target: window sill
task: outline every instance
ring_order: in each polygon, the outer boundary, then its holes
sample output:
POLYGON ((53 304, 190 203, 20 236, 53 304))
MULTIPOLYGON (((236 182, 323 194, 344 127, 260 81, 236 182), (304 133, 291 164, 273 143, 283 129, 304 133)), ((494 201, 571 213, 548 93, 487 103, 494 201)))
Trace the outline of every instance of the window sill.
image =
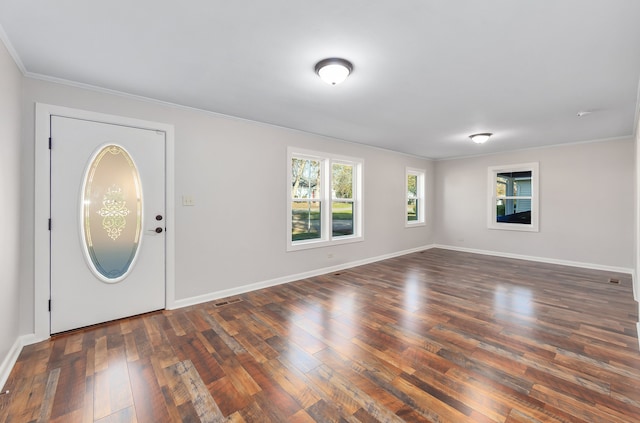
POLYGON ((518 232, 539 232, 539 228, 534 225, 528 225, 508 223, 504 224, 495 223, 489 226, 488 225, 488 229, 493 230, 520 231, 518 232))
POLYGON ((351 243, 362 242, 365 238, 362 236, 350 236, 348 237, 342 237, 337 239, 329 240, 301 241, 294 243, 289 242, 287 246, 287 252, 297 251, 304 250, 327 247, 332 246, 351 243))
POLYGON ((405 228, 421 227, 426 226, 426 222, 405 222, 405 228))

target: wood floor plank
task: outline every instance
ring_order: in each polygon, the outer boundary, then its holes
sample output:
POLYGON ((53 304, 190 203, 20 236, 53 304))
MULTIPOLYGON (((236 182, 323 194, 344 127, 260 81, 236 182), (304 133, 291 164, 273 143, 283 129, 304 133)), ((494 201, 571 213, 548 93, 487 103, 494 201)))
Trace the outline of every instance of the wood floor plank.
POLYGON ((640 422, 640 357, 636 328, 638 313, 630 275, 436 249, 432 249, 181 309, 156 312, 66 333, 23 349, 5 386, 11 393, 0 396, 0 423, 47 421, 54 422, 285 422, 367 422, 620 423, 640 422), (621 280, 619 284, 608 283, 609 277, 621 280))
POLYGON ((352 415, 358 414, 367 419, 371 418, 377 421, 392 422, 402 422, 402 420, 381 401, 378 401, 377 396, 375 391, 370 391, 371 395, 359 388, 357 384, 353 384, 350 380, 345 377, 341 376, 341 372, 337 372, 324 366, 317 371, 324 376, 338 391, 349 397, 360 406, 352 415))
POLYGON ((196 368, 204 384, 209 384, 225 376, 226 375, 224 370, 211 353, 208 352, 206 347, 197 337, 193 337, 185 342, 184 342, 176 349, 180 357, 185 357, 182 359, 191 361, 196 368))
POLYGON ((56 369, 60 374, 57 382, 56 393, 50 417, 53 419, 70 414, 84 407, 84 397, 86 378, 86 355, 80 351, 73 353, 73 358, 61 368, 56 369))
POLYGON ((12 386, 8 394, 3 394, 3 407, 0 411, 0 418, 0 422, 19 421, 36 421, 40 416, 47 384, 49 377, 49 372, 44 372, 21 380, 18 386, 12 386))
POLYGON ((49 373, 49 375, 46 386, 40 409, 40 413, 38 418, 38 422, 45 422, 51 419, 55 396, 58 385, 60 374, 60 368, 56 368, 49 373))
POLYGON ((370 396, 374 399, 376 403, 395 413, 404 406, 403 401, 379 385, 377 381, 382 380, 389 384, 400 372, 386 373, 378 367, 379 361, 376 365, 369 361, 363 362, 357 359, 352 360, 331 349, 327 349, 317 354, 318 358, 329 368, 337 374, 341 375, 349 384, 370 396))
POLYGON ((115 412, 128 408, 133 407, 133 400, 126 357, 124 347, 112 348, 109 353, 109 378, 110 408, 115 412))
POLYGON ((174 365, 167 369, 172 375, 180 378, 188 393, 190 402, 193 406, 200 421, 204 423, 216 423, 224 421, 225 419, 217 405, 213 399, 194 366, 189 360, 185 360, 174 365))
POLYGON ((94 420, 94 384, 95 376, 92 374, 88 374, 85 379, 85 388, 83 406, 81 410, 81 414, 80 421, 84 423, 93 422, 94 420))
POLYGON ((138 421, 136 417, 135 411, 133 406, 130 406, 114 413, 108 416, 96 421, 96 423, 137 423, 138 421))
POLYGON ((96 373, 94 381, 94 409, 93 411, 94 419, 99 420, 112 414, 112 412, 118 410, 112 410, 110 396, 110 385, 108 369, 106 369, 96 373))
POLYGON ((253 402, 252 396, 246 394, 237 390, 229 377, 225 376, 208 385, 209 390, 214 400, 224 415, 228 416, 237 411, 242 410, 250 406, 253 402))
POLYGON ((310 388, 308 378, 294 368, 288 368, 282 364, 279 360, 273 359, 261 364, 268 376, 272 379, 303 408, 307 408, 315 403, 320 399, 316 393, 310 388))
POLYGON ((144 359, 128 363, 128 369, 131 383, 131 387, 137 419, 141 422, 167 422, 171 421, 167 417, 169 413, 163 396, 161 387, 156 376, 150 359, 144 359))
POLYGON ((128 332, 123 334, 125 342, 125 346, 127 361, 132 362, 136 361, 140 359, 135 339, 133 332, 128 332))
POLYGON ((292 396, 288 394, 284 388, 277 383, 276 379, 272 378, 266 370, 248 354, 243 354, 237 357, 247 375, 249 375, 259 389, 253 397, 260 395, 266 403, 260 403, 260 407, 264 410, 271 409, 274 414, 287 418, 299 411, 300 405, 296 402, 292 396))

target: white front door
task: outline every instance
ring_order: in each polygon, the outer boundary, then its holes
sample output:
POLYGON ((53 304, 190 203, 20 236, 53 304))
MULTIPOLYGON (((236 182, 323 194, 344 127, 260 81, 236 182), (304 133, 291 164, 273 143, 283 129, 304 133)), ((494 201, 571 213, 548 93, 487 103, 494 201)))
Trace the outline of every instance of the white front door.
POLYGON ((51 334, 165 308, 165 132, 51 115, 51 230, 50 234, 51 334))

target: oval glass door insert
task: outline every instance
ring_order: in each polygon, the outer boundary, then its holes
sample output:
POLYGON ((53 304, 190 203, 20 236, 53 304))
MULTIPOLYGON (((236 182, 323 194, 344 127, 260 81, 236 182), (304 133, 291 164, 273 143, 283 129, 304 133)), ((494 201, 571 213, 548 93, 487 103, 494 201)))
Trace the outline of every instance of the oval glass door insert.
POLYGON ((111 144, 102 147, 95 153, 87 168, 83 184, 81 222, 85 255, 90 268, 97 277, 103 281, 113 283, 120 281, 132 270, 139 250, 142 227, 142 189, 138 170, 131 156, 122 146, 111 144))

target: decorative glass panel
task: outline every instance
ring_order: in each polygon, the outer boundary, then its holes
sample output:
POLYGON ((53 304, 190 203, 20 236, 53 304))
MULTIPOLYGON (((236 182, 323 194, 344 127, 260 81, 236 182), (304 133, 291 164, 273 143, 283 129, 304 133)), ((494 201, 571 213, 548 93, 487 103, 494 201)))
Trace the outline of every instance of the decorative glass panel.
POLYGON ((83 186, 82 201, 82 228, 85 250, 92 271, 102 280, 108 282, 116 282, 124 279, 131 269, 138 253, 142 226, 142 193, 139 173, 131 157, 123 147, 111 144, 101 148, 95 155, 87 169, 83 186))

